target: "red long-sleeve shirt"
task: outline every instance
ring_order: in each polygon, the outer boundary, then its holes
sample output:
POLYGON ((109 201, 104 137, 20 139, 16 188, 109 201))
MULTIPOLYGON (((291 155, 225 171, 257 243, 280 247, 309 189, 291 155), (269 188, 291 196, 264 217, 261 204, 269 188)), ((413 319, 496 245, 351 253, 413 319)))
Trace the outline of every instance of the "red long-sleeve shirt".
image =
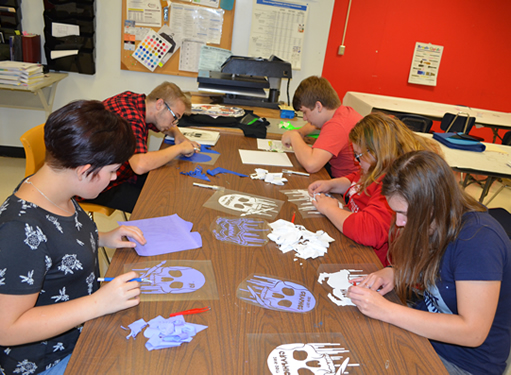
POLYGON ((390 208, 385 197, 381 193, 381 181, 371 183, 367 190, 367 194, 361 190, 359 183, 361 175, 360 171, 344 176, 352 182, 350 187, 345 194, 349 199, 347 206, 353 214, 348 217, 344 222, 343 227, 343 233, 350 238, 359 243, 366 246, 371 246, 384 266, 389 264, 387 259, 388 247, 388 235, 393 215, 393 211, 390 208))

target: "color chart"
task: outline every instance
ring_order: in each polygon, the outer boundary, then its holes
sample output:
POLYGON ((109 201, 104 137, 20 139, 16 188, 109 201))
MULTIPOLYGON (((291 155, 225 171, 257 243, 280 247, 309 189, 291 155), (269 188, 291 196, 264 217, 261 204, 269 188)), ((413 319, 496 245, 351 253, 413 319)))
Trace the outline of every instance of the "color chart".
POLYGON ((162 37, 158 34, 152 30, 150 30, 145 37, 143 41, 139 44, 137 48, 133 54, 133 57, 151 71, 154 71, 161 61, 167 52, 171 49, 172 45, 169 43, 162 37))

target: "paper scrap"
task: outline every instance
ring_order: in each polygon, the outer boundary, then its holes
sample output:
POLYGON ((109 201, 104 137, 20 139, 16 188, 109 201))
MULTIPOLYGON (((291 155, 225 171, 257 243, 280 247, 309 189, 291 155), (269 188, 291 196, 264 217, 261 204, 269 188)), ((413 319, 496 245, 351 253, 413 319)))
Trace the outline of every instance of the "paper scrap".
MULTIPOLYGON (((144 336, 149 339, 145 345, 148 351, 180 346, 183 342, 191 342, 195 335, 209 327, 203 325, 191 323, 187 323, 182 315, 177 316, 165 319, 161 315, 155 318, 146 323, 143 319, 141 319, 129 325, 131 332, 126 338, 128 339, 131 337, 135 338, 138 333, 145 327, 144 336)), ((125 329, 122 325, 121 328, 125 329)))
POLYGON ((287 179, 283 177, 283 173, 269 173, 267 170, 263 169, 256 168, 255 173, 250 175, 251 178, 254 179, 264 180, 265 182, 281 186, 285 184, 284 183, 288 181, 287 179))
POLYGON ((268 234, 268 238, 276 243, 282 252, 286 253, 292 250, 296 251, 296 257, 304 259, 312 258, 314 259, 325 254, 326 254, 330 242, 335 241, 325 232, 320 230, 315 233, 308 231, 303 225, 297 225, 285 220, 280 219, 268 225, 273 229, 272 233, 268 234))
POLYGON ((342 269, 337 272, 333 273, 319 273, 318 283, 322 284, 326 280, 328 285, 332 288, 332 293, 329 293, 328 296, 332 302, 339 306, 355 306, 351 299, 347 297, 347 292, 352 284, 349 280, 368 275, 361 274, 362 270, 348 269, 342 269))

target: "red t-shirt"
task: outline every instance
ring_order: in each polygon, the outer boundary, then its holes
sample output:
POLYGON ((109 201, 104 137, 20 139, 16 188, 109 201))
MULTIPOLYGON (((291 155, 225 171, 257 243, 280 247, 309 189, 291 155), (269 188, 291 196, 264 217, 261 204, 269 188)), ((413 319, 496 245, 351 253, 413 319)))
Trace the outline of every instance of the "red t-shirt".
MULTIPOLYGON (((128 121, 131 126, 136 139, 136 143, 135 154, 140 153, 147 153, 148 150, 147 145, 149 129, 159 133, 159 131, 154 124, 146 124, 145 120, 146 110, 145 102, 146 94, 138 94, 127 91, 107 99, 103 101, 106 109, 118 115, 128 121)), ((137 180, 137 176, 132 169, 128 160, 121 165, 117 173, 117 179, 111 182, 105 190, 105 191, 115 186, 125 183, 135 183, 137 180)))
POLYGON ((359 190, 362 188, 358 184, 360 180, 361 171, 346 176, 352 183, 350 187, 345 194, 349 199, 347 206, 353 214, 348 217, 344 222, 343 227, 343 232, 346 236, 363 245, 373 247, 373 248, 384 267, 389 264, 387 259, 389 231, 393 215, 393 211, 390 208, 385 197, 381 193, 381 180, 370 184, 367 190, 367 194, 359 190))
POLYGON ((359 167, 354 160, 352 143, 349 140, 349 133, 356 124, 363 117, 352 108, 341 105, 335 112, 333 117, 322 126, 319 136, 313 146, 314 148, 318 148, 329 152, 333 155, 329 162, 333 178, 342 177, 357 171, 359 167))

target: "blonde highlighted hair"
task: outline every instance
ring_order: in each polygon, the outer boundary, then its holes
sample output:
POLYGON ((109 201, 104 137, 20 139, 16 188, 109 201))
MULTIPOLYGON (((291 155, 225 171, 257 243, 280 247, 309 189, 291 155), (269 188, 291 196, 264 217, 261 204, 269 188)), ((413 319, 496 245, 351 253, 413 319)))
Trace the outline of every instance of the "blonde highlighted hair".
POLYGON ((185 113, 188 114, 191 112, 191 97, 190 93, 182 91, 178 86, 173 83, 165 81, 151 91, 151 93, 147 95, 147 101, 154 102, 159 99, 163 99, 167 103, 172 106, 177 100, 182 101, 185 106, 185 113))
POLYGON ((441 154, 441 151, 436 142, 418 135, 413 132, 404 124, 400 120, 382 113, 371 113, 358 122, 348 135, 351 142, 358 145, 362 151, 370 153, 374 161, 368 171, 361 176, 360 184, 364 192, 370 184, 374 182, 378 182, 395 160, 408 152, 420 150, 428 150, 441 154))

